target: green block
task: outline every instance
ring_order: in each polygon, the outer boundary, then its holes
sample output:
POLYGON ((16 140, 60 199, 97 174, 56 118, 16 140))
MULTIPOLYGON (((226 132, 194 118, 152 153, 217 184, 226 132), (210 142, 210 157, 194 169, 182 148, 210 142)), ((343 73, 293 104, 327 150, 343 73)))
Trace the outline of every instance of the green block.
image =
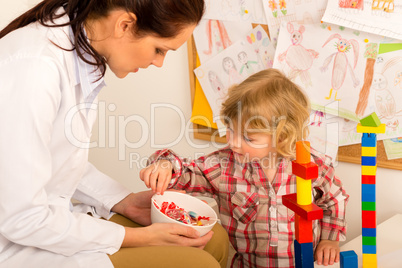
POLYGON ((362 210, 367 211, 375 211, 376 209, 376 202, 362 202, 362 210))
POLYGON ((372 237, 364 236, 362 238, 362 244, 365 245, 376 245, 376 237, 372 237))
POLYGON ((367 116, 360 120, 360 122, 362 126, 373 127, 377 127, 381 125, 381 121, 380 120, 374 111, 373 113, 368 116, 367 116))

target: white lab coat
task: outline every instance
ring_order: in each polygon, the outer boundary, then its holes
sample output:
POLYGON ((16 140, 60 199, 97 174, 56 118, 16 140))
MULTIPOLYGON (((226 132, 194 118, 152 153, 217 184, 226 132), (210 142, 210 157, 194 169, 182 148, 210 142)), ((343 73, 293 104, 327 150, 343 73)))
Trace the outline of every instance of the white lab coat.
MULTIPOLYGON (((77 81, 73 52, 60 49, 50 41, 66 49, 73 47, 68 39, 69 27, 48 28, 35 23, 17 30, 0 39, 0 267, 86 267, 113 267, 106 254, 113 254, 120 248, 125 232, 123 227, 72 209, 70 200, 73 198, 92 206, 94 213, 105 218, 109 218, 112 206, 128 195, 129 191, 116 182, 100 172, 88 162, 88 146, 94 121, 96 117, 96 111, 83 109, 78 105, 84 102, 80 85, 77 81)), ((65 16, 55 21, 56 24, 67 22, 69 17, 65 16)))

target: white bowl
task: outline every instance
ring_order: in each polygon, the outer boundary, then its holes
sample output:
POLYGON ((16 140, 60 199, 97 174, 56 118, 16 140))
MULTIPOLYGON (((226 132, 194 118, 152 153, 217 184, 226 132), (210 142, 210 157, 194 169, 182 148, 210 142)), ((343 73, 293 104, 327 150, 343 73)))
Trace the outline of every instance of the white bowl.
POLYGON ((165 191, 163 195, 157 194, 153 195, 151 205, 151 219, 152 223, 174 223, 186 226, 189 226, 197 230, 202 237, 212 229, 216 222, 217 216, 214 210, 210 206, 199 199, 187 194, 171 191, 165 191), (169 217, 163 213, 155 206, 154 201, 161 209, 163 201, 169 203, 174 202, 178 206, 188 212, 191 211, 196 212, 200 216, 210 217, 211 219, 206 225, 200 226, 188 224, 183 223, 175 220, 169 217))

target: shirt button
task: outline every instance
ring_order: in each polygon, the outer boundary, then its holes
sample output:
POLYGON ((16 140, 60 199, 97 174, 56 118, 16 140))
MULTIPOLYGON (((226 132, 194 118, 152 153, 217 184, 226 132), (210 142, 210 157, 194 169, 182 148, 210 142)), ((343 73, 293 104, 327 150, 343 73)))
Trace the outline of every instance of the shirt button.
POLYGON ((274 221, 271 221, 271 225, 274 229, 277 225, 278 224, 274 221))

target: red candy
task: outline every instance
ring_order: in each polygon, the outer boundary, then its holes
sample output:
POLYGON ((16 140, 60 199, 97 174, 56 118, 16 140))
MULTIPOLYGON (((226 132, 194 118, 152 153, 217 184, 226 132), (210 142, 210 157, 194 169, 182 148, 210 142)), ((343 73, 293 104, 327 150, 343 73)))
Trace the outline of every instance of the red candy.
MULTIPOLYGON (((178 206, 173 202, 169 203, 170 202, 163 202, 160 211, 168 217, 185 224, 199 225, 200 226, 205 225, 200 221, 203 220, 209 221, 211 217, 202 216, 198 216, 196 220, 191 217, 190 216, 188 212, 178 206)), ((159 210, 159 208, 155 203, 155 205, 159 210)))

